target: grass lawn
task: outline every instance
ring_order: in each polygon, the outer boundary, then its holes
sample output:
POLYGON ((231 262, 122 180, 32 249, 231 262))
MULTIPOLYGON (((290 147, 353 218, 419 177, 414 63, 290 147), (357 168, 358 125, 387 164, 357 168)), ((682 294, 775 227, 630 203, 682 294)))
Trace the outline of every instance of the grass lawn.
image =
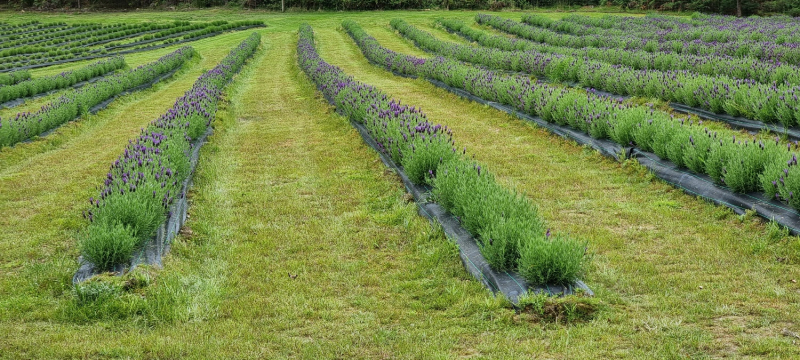
MULTIPOLYGON (((464 100, 422 80, 403 79, 368 63, 340 25, 344 18, 354 19, 385 46, 407 54, 426 55, 391 30, 388 21, 396 16, 452 42, 462 40, 432 26, 433 18, 445 16, 472 21, 475 12, 420 11, 347 13, 274 13, 217 9, 186 12, 140 12, 81 14, 0 13, 1 21, 129 22, 187 20, 265 20, 261 48, 229 86, 211 138, 203 148, 190 199, 190 218, 161 270, 154 271, 150 286, 97 307, 77 305, 70 279, 78 265, 76 235, 87 225, 81 216, 90 196, 95 196, 109 166, 140 129, 168 109, 206 69, 210 69, 253 30, 226 34, 190 43, 201 55, 170 79, 119 100, 100 113, 59 128, 54 134, 0 151, 0 358, 547 358, 578 359, 639 358, 800 357, 799 340, 783 335, 784 329, 800 334, 800 243, 796 237, 785 237, 763 221, 703 202, 655 179, 634 162, 617 163, 499 111, 464 100), (588 240, 594 262, 585 280, 604 304, 592 321, 567 324, 538 321, 528 313, 517 314, 503 299, 497 299, 466 273, 453 245, 406 201, 402 185, 345 119, 334 113, 298 66, 295 51, 297 31, 302 22, 313 25, 321 57, 358 79, 381 89, 404 104, 421 106, 431 120, 451 126, 456 142, 497 175, 500 182, 527 194, 554 230, 588 240)), ((155 60, 178 46, 125 56, 131 67, 155 60)), ((34 77, 83 66, 87 61, 30 71, 34 77)), ((501 15, 518 19, 521 13, 505 12, 501 15)))

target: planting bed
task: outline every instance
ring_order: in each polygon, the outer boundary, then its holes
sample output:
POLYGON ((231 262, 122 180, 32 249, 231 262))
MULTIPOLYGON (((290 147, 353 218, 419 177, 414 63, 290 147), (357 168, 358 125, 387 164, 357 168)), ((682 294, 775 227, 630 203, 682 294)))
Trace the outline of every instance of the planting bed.
MULTIPOLYGON (((487 46, 511 50, 503 51, 454 44, 438 40, 426 32, 418 30, 399 19, 394 19, 392 26, 427 51, 498 70, 509 70, 535 76, 544 81, 560 82, 573 87, 583 87, 592 92, 628 98, 627 94, 633 93, 663 100, 676 99, 675 95, 667 95, 664 91, 658 92, 658 86, 645 79, 646 87, 636 88, 637 80, 647 78, 634 75, 638 79, 632 82, 630 78, 620 80, 620 74, 601 74, 593 75, 594 79, 614 78, 617 83, 608 85, 587 80, 584 74, 597 72, 592 69, 574 69, 569 72, 564 72, 565 65, 569 68, 575 67, 579 59, 568 57, 549 57, 536 52, 539 43, 496 35, 493 36, 469 27, 462 21, 440 19, 436 21, 449 31, 487 46)), ((738 116, 733 116, 679 103, 670 102, 669 106, 677 112, 695 115, 704 119, 722 121, 733 127, 753 132, 768 131, 784 136, 793 141, 800 141, 800 130, 792 118, 798 116, 797 106, 790 103, 776 103, 773 108, 781 108, 785 117, 779 122, 767 123, 738 116)), ((638 65, 643 68, 658 67, 683 69, 682 64, 675 64, 675 59, 685 59, 685 56, 672 54, 670 59, 650 59, 646 54, 626 54, 624 59, 629 60, 650 62, 638 65)), ((704 71, 706 65, 710 64, 719 70, 718 74, 728 74, 736 71, 737 66, 726 61, 702 59, 690 59, 689 63, 697 65, 696 70, 704 71)), ((690 97, 677 100, 704 104, 707 109, 709 102, 696 95, 706 93, 703 89, 691 91, 691 87, 673 86, 675 90, 691 92, 690 97)), ((767 76, 784 73, 793 75, 800 74, 800 68, 786 67, 786 71, 777 71, 774 65, 764 73, 767 76)), ((730 102, 730 107, 740 109, 745 108, 725 95, 720 97, 717 101, 730 102)), ((617 49, 598 49, 596 54, 609 55, 617 49)), ((753 64, 740 64, 742 69, 754 69, 753 64)), ((774 82, 790 84, 789 79, 774 80, 774 82)), ((569 56, 580 56, 593 57, 587 54, 570 53, 569 56)), ((794 96, 795 88, 781 97, 794 96)), ((744 79, 753 80, 748 74, 743 74, 744 79)), ((605 66, 600 63, 595 63, 596 66, 605 66)), ((760 103, 753 108, 761 108, 760 103)), ((612 66, 613 71, 620 70, 612 66)), ((749 95, 753 91, 746 91, 749 95)), ((696 76, 690 73, 685 75, 696 76)))

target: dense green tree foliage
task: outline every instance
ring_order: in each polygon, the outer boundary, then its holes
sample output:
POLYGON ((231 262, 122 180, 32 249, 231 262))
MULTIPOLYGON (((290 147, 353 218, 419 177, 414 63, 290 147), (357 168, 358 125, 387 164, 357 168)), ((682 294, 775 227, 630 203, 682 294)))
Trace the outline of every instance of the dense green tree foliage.
POLYGON ((227 6, 276 10, 379 10, 402 9, 470 9, 493 10, 508 8, 530 9, 540 7, 574 7, 607 5, 620 7, 624 9, 641 10, 692 11, 735 15, 739 13, 744 16, 756 14, 783 13, 800 17, 800 0, 9 0, 7 4, 13 7, 48 9, 89 7, 94 8, 165 8, 174 6, 189 5, 198 7, 227 6))

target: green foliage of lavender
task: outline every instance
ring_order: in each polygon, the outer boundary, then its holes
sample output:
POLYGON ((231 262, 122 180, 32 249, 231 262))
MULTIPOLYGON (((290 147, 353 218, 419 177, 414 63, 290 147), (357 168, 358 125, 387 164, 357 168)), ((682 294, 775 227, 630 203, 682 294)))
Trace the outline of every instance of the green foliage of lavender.
MULTIPOLYGON (((544 42, 554 45, 576 48, 591 47, 601 47, 631 49, 639 49, 651 52, 661 51, 678 53, 684 55, 719 55, 735 57, 748 57, 766 61, 776 61, 797 65, 800 61, 800 49, 795 42, 786 43, 786 39, 766 39, 774 35, 768 35, 760 39, 732 39, 722 42, 712 39, 708 41, 697 39, 692 40, 668 37, 663 34, 670 34, 662 29, 653 38, 641 37, 636 30, 622 30, 615 34, 609 34, 604 30, 593 34, 575 35, 544 27, 539 27, 539 16, 531 14, 523 16, 523 21, 531 21, 535 26, 484 14, 478 14, 475 19, 480 23, 501 27, 506 31, 533 41, 544 42)), ((721 25, 730 29, 727 33, 732 34, 737 32, 732 28, 737 25, 729 23, 721 25)), ((680 37, 679 32, 672 32, 675 36, 680 37)), ((792 33, 791 25, 787 30, 792 33)), ((785 23, 776 25, 785 27, 785 23)), ((705 31, 712 35, 713 31, 705 31)), ((794 27, 795 33, 798 28, 794 27)))
MULTIPOLYGON (((298 47, 298 57, 302 68, 317 85, 325 97, 333 102, 341 112, 352 120, 363 124, 382 151, 390 156, 395 163, 399 164, 412 182, 431 185, 436 201, 459 219, 463 227, 477 238, 482 253, 492 267, 498 270, 517 270, 521 265, 523 249, 538 249, 544 247, 549 255, 544 254, 525 263, 528 274, 542 274, 527 279, 536 284, 566 284, 574 282, 583 273, 586 264, 585 243, 563 242, 546 236, 545 225, 536 208, 527 198, 503 187, 480 165, 465 158, 466 149, 458 152, 447 127, 430 123, 419 109, 403 105, 370 86, 356 81, 318 56, 314 44, 313 30, 308 26, 301 26, 298 47), (576 256, 579 258, 556 258, 560 256, 576 256), (542 242, 534 247, 531 242, 542 242), (574 247, 570 252, 562 249, 574 247), (539 261, 546 257, 547 262, 539 261)), ((405 57, 389 50, 372 47, 378 52, 369 58, 397 71, 415 72, 413 67, 423 64, 425 60, 405 57)), ((345 20, 344 27, 355 36, 362 34, 363 46, 373 46, 374 42, 364 37, 365 33, 353 22, 345 20)))
POLYGON ((9 86, 0 87, 0 103, 19 98, 27 97, 57 89, 62 89, 110 72, 121 69, 127 66, 123 57, 119 56, 108 59, 104 59, 75 70, 63 72, 55 75, 28 80, 9 86))
MULTIPOLYGON (((666 16, 653 13, 643 17, 626 17, 614 16, 592 17, 576 14, 570 14, 556 21, 540 15, 526 14, 522 16, 522 21, 530 25, 555 31, 561 33, 579 36, 593 35, 600 36, 633 37, 644 40, 655 40, 659 43, 673 41, 669 46, 677 52, 691 52, 696 45, 710 43, 714 45, 728 44, 739 47, 744 44, 750 45, 754 42, 773 42, 776 47, 791 47, 800 41, 800 27, 793 18, 776 16, 767 18, 752 17, 748 18, 739 18, 728 16, 702 15, 689 18, 666 16)), ((749 55, 740 51, 739 56, 749 55)), ((753 48, 746 48, 746 52, 753 48)))
MULTIPOLYGON (((527 198, 506 189, 496 182, 493 176, 482 169, 480 165, 465 159, 460 159, 443 164, 433 182, 433 191, 438 203, 460 219, 462 226, 472 234, 477 234, 483 255, 494 268, 500 270, 517 270, 522 248, 532 242, 536 242, 545 237, 545 225, 536 208, 527 198)), ((547 269, 565 277, 568 284, 578 278, 575 274, 565 274, 555 269, 547 269)), ((535 284, 552 284, 552 278, 536 279, 525 277, 535 284)), ((579 259, 563 259, 567 262, 582 261, 579 259)))
POLYGON ((534 283, 558 284, 569 285, 573 279, 582 277, 590 259, 586 254, 588 242, 579 240, 563 235, 553 235, 549 236, 541 236, 534 241, 530 241, 520 247, 519 273, 534 283))
POLYGON ((115 266, 129 260, 132 254, 140 242, 136 236, 135 230, 124 224, 119 222, 98 222, 97 224, 88 228, 86 232, 81 235, 78 241, 79 249, 84 256, 95 264, 98 268, 109 270, 115 266))
MULTIPOLYGON (((30 79, 31 77, 30 73, 26 70, 19 70, 17 71, 0 74, 0 86, 4 86, 16 84, 23 81, 30 79)), ((4 88, 0 87, 0 91, 4 88)))
MULTIPOLYGON (((123 92, 148 83, 165 74, 181 66, 196 53, 192 47, 183 47, 152 62, 124 72, 107 77, 64 95, 45 105, 39 111, 18 113, 15 118, 0 120, 0 146, 9 146, 41 134, 87 113, 89 109, 123 92)), ((124 66, 124 60, 120 58, 115 58, 94 64, 95 66, 85 71, 80 71, 83 77, 90 76, 94 73, 124 66)), ((69 76, 62 84, 66 84, 73 81, 69 76)))
POLYGON ((579 129, 597 138, 608 138, 624 146, 635 146, 697 172, 706 174, 720 184, 729 186, 732 190, 745 193, 760 191, 767 197, 787 202, 796 209, 800 209, 800 201, 795 200, 800 192, 800 173, 797 169, 796 154, 791 144, 781 145, 779 139, 736 139, 736 132, 728 130, 711 131, 700 122, 695 123, 645 106, 628 105, 616 98, 534 82, 524 76, 500 74, 440 57, 424 59, 389 52, 353 22, 347 22, 342 24, 356 40, 365 56, 380 65, 388 66, 378 60, 384 57, 390 61, 395 57, 405 57, 405 62, 420 64, 407 73, 438 80, 484 99, 501 103, 533 116, 539 116, 546 121, 579 129))
POLYGON ((410 181, 419 184, 426 183, 430 183, 431 179, 436 178, 439 172, 439 166, 459 157, 453 146, 454 146, 453 140, 446 137, 430 137, 426 138, 425 135, 415 135, 409 142, 411 152, 405 153, 401 160, 404 170, 410 181))
POLYGON ((79 239, 79 246, 84 257, 104 271, 131 259, 134 251, 144 245, 171 214, 168 210, 175 199, 185 196, 182 187, 191 170, 189 158, 194 147, 200 145, 198 139, 208 128, 214 118, 222 90, 260 45, 260 34, 254 33, 235 48, 215 67, 199 77, 190 90, 182 97, 178 99, 173 107, 143 130, 140 136, 129 144, 122 155, 113 163, 107 175, 98 199, 90 198, 91 209, 83 214, 91 223, 79 239))

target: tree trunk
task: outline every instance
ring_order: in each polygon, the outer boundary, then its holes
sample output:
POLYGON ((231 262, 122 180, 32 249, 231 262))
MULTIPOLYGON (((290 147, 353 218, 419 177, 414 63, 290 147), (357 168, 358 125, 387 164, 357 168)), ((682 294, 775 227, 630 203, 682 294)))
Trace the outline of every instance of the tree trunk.
POLYGON ((284 0, 281 0, 281 12, 285 12, 285 7, 284 0))
POLYGON ((741 0, 737 0, 736 3, 736 16, 738 17, 742 17, 742 11, 741 4, 741 0))

